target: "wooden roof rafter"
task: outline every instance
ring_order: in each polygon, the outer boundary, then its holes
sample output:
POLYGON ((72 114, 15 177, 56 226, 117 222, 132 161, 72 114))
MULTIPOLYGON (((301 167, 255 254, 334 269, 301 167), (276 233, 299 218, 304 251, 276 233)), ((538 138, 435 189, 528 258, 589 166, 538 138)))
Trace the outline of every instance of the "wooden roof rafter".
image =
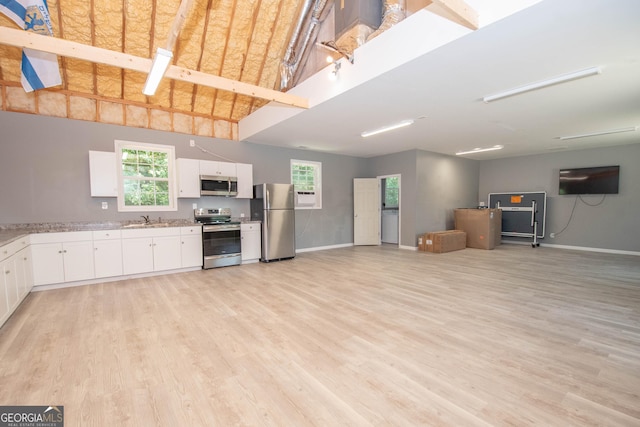
MULTIPOLYGON (((132 70, 148 74, 153 60, 124 53, 82 44, 53 37, 49 37, 6 27, 0 27, 0 43, 3 44, 53 53, 59 55, 105 65, 132 70)), ((170 65, 165 75, 166 77, 186 82, 242 94, 249 96, 261 98, 300 108, 308 108, 308 100, 298 96, 273 90, 226 78, 188 69, 174 65, 170 65)))
MULTIPOLYGON (((230 39, 232 29, 235 16, 235 13, 237 9, 237 0, 233 0, 234 2, 232 7, 228 24, 226 36, 226 40, 230 39)), ((223 75, 224 65, 224 60, 226 56, 229 43, 225 43, 223 53, 220 57, 220 62, 218 68, 220 77, 223 75)), ((215 115, 215 108, 217 103, 218 97, 218 90, 216 89, 213 94, 212 100, 211 111, 211 116, 215 115)))
MULTIPOLYGON (((262 0, 258 0, 256 5, 252 14, 250 35, 249 40, 252 40, 255 35, 256 25, 257 19, 261 9, 262 0)), ((239 80, 244 81, 242 76, 245 76, 245 66, 250 53, 250 43, 247 43, 247 49, 244 55, 240 70, 239 80)), ((234 94, 231 106, 230 117, 233 118, 233 110, 237 105, 238 93, 234 94)), ((253 84, 258 84, 254 80, 253 84)))
MULTIPOLYGON (((271 49, 277 23, 277 19, 272 19, 271 24, 270 31, 268 32, 269 36, 267 43, 266 42, 268 52, 271 49)), ((262 59, 259 70, 257 74, 257 78, 254 84, 259 85, 262 79, 263 74, 266 62, 269 59, 267 54, 262 59)), ((284 0, 279 0, 277 8, 275 14, 276 17, 280 16, 283 5, 284 0)), ((255 98, 252 98, 249 102, 247 109, 250 114, 253 111, 255 103, 255 98)), ((231 117, 233 118, 238 116, 232 110, 231 117)), ((237 110, 238 106, 234 103, 233 110, 237 110)))
MULTIPOLYGON (((207 6, 205 14, 205 18, 203 24, 203 29, 200 44, 200 52, 198 56, 196 70, 201 71, 203 56, 205 50, 206 44, 206 36, 208 29, 210 18, 212 4, 213 0, 208 0, 207 6)), ((196 97, 197 97, 199 85, 194 85, 192 89, 191 104, 191 112, 195 112, 196 97)))

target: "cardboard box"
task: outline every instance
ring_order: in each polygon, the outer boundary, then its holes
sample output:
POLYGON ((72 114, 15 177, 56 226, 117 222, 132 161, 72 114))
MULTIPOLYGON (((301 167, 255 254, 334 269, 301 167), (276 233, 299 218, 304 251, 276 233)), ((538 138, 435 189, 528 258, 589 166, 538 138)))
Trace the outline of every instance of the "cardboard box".
POLYGON ((418 240, 419 245, 418 246, 420 251, 423 251, 435 253, 444 253, 464 249, 466 246, 466 234, 464 231, 456 230, 450 230, 446 231, 442 231, 427 233, 420 236, 418 240))
POLYGON ((470 248, 488 249, 492 249, 501 244, 502 211, 499 209, 454 209, 455 224, 455 228, 467 232, 467 241, 466 246, 470 248))

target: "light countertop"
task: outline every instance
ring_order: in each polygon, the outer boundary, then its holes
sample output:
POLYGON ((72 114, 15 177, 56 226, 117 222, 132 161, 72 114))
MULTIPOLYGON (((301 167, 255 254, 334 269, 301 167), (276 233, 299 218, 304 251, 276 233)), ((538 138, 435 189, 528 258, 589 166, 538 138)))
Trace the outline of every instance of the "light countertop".
POLYGON ((56 232, 88 231, 125 229, 138 228, 146 228, 152 226, 153 228, 172 227, 178 227, 201 226, 192 220, 180 219, 168 219, 159 221, 151 221, 148 225, 140 221, 106 221, 98 222, 38 223, 16 224, 8 224, 0 225, 0 247, 26 235, 38 233, 56 232))

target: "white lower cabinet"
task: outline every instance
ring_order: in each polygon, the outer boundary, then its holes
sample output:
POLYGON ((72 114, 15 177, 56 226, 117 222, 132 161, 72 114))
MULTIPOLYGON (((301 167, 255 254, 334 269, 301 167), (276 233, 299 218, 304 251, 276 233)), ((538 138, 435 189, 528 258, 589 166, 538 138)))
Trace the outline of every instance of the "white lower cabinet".
POLYGON ((13 277, 11 277, 11 269, 9 260, 5 260, 0 263, 0 274, 2 274, 2 277, 0 277, 0 326, 8 319, 12 312, 13 311, 9 311, 9 302, 11 290, 11 284, 13 281, 13 277))
POLYGON ((190 267, 198 267, 203 265, 202 239, 202 228, 199 226, 195 227, 183 227, 180 229, 181 239, 181 254, 182 266, 183 268, 190 267))
POLYGON ((181 243, 180 228, 176 227, 171 228, 141 229, 122 230, 122 240, 123 270, 124 274, 136 274, 148 272, 176 269, 182 267, 181 253, 181 243))
POLYGON ((261 223, 241 223, 241 245, 242 261, 244 263, 258 260, 261 256, 261 223))
POLYGON ((123 272, 125 274, 135 274, 153 271, 153 251, 152 247, 153 239, 150 237, 140 237, 136 238, 122 238, 123 272))
POLYGON ((17 280, 13 256, 9 258, 4 260, 0 264, 0 273, 2 276, 0 279, 0 287, 2 291, 0 301, 0 319, 2 319, 2 324, 8 318, 18 304, 17 280))
POLYGON ((131 229, 69 232, 38 233, 0 247, 0 326, 34 286, 57 284, 128 275, 202 266, 202 231, 201 226, 183 227, 137 228, 131 229))
POLYGON ((177 269, 182 267, 181 256, 181 235, 175 235, 171 236, 153 237, 153 249, 154 271, 160 271, 164 270, 177 269))
POLYGON ((95 278, 103 278, 123 275, 123 262, 122 251, 121 234, 120 230, 102 230, 93 232, 94 259, 95 273, 95 278))
POLYGON ((16 268, 19 272, 18 279, 18 283, 19 299, 22 300, 31 290, 33 286, 33 267, 30 247, 26 247, 16 254, 16 268))
POLYGON ((31 260, 29 246, 29 238, 26 236, 1 247, 0 250, 0 326, 6 321, 24 298, 30 291, 33 285, 31 271, 31 260))
POLYGON ((95 277, 94 266, 94 251, 91 231, 82 231, 78 232, 44 233, 31 235, 31 248, 33 267, 33 275, 34 285, 43 285, 91 279, 95 277))

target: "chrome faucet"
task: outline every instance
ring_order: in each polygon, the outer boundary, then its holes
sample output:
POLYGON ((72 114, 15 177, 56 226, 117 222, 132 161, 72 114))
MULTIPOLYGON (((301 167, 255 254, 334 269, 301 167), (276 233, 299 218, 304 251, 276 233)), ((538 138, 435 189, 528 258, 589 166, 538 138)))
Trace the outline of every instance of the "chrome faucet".
POLYGON ((149 224, 150 222, 150 220, 149 215, 143 216, 145 215, 141 216, 144 219, 145 223, 145 224, 149 224))

